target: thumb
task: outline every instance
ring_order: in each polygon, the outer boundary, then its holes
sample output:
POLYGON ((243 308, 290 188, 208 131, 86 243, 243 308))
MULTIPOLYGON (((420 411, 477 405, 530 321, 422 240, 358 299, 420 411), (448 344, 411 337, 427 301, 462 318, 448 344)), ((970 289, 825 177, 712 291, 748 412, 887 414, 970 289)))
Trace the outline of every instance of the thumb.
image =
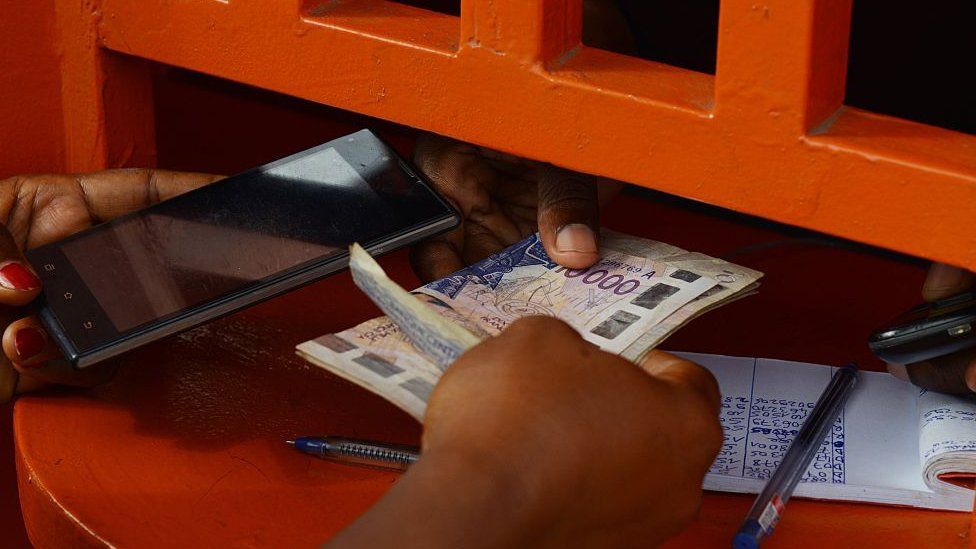
POLYGON ((969 349, 917 363, 906 365, 889 364, 888 369, 894 376, 911 382, 920 387, 944 393, 966 395, 976 393, 976 350, 969 349))
POLYGON ((599 203, 595 177, 549 166, 545 170, 539 183, 538 212, 538 224, 541 240, 549 256, 556 262, 565 267, 580 269, 591 266, 598 258, 599 203))
POLYGON ((716 414, 720 411, 721 395, 718 384, 713 374, 707 368, 688 360, 663 351, 651 350, 637 365, 646 373, 680 390, 687 390, 703 399, 716 414))
POLYGON ((976 279, 973 273, 950 265, 935 263, 929 269, 923 288, 923 296, 926 301, 932 301, 946 298, 972 287, 976 279))
POLYGON ((37 317, 27 317, 15 321, 8 326, 2 335, 2 347, 6 357, 20 374, 17 393, 25 392, 25 383, 29 377, 37 386, 53 383, 57 384, 88 387, 98 385, 110 380, 118 363, 110 361, 96 366, 79 369, 74 368, 71 363, 64 359, 60 350, 37 317))

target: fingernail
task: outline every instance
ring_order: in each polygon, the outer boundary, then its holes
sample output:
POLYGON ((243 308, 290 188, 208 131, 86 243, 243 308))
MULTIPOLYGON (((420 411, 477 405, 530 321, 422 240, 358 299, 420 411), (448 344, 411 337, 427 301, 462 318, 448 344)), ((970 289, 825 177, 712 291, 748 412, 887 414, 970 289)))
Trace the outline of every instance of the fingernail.
POLYGON ((924 285, 923 291, 928 295, 931 294, 939 295, 961 288, 967 276, 964 270, 946 264, 936 263, 930 269, 924 285))
POLYGON ((46 347, 46 339, 44 333, 37 329, 32 327, 25 327, 17 330, 15 334, 14 343, 15 349, 19 358, 24 361, 31 359, 40 353, 46 347))
POLYGON ((21 263, 16 261, 11 261, 0 267, 0 285, 6 288, 21 291, 32 290, 40 287, 41 283, 38 277, 27 267, 21 263))
POLYGON ((597 253, 597 246, 595 236, 592 230, 587 225, 581 224, 569 224, 560 228, 556 234, 556 249, 559 252, 597 253))
POLYGON ((904 365, 899 364, 887 363, 887 371, 895 377, 904 381, 910 381, 910 378, 908 374, 907 369, 904 365))

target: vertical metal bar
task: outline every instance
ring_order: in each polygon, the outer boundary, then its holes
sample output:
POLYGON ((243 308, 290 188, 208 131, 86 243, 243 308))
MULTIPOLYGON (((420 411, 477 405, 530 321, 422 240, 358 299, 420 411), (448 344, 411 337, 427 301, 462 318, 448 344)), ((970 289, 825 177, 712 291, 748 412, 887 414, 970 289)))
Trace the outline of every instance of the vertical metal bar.
POLYGON ((822 123, 841 107, 844 95, 851 6, 851 0, 723 0, 721 4, 716 79, 716 117, 741 124, 740 131, 769 131, 780 137, 800 135, 822 123))
POLYGON ((581 44, 582 0, 524 0, 514 1, 476 0, 462 0, 461 9, 461 50, 480 50, 524 64, 547 63, 557 60, 581 44))
POLYGON ((808 96, 805 129, 809 130, 821 124, 829 118, 842 106, 846 91, 846 79, 852 7, 852 0, 819 0, 814 3, 812 37, 813 46, 810 62, 810 72, 807 90, 808 96))
POLYGON ((61 91, 65 142, 65 169, 77 172, 124 166, 153 166, 156 158, 151 73, 146 61, 108 52, 100 47, 98 36, 100 2, 92 0, 56 0, 56 13, 62 59, 61 67, 62 77, 61 91))

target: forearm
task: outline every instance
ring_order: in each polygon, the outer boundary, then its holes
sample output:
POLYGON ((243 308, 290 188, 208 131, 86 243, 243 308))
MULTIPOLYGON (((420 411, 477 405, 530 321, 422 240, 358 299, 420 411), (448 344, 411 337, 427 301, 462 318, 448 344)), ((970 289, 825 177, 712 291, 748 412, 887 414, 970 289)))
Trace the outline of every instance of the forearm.
POLYGON ((537 534, 544 525, 531 505, 523 487, 514 474, 489 467, 477 460, 451 455, 430 453, 425 455, 384 497, 365 514, 329 542, 330 548, 359 547, 435 548, 440 547, 504 547, 531 544, 533 533, 537 534))

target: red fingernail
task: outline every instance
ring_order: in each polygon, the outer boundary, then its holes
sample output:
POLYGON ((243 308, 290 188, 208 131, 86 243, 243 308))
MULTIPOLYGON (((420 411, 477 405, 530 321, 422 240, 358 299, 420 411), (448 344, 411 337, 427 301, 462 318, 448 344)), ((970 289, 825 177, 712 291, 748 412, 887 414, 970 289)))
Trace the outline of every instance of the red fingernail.
POLYGON ((46 347, 46 339, 44 334, 38 329, 31 327, 25 327, 17 330, 14 339, 14 346, 19 358, 25 361, 34 357, 40 353, 46 347))
POLYGON ((0 285, 6 288, 22 291, 31 290, 40 287, 41 283, 38 277, 28 268, 19 262, 12 261, 0 267, 0 285))

